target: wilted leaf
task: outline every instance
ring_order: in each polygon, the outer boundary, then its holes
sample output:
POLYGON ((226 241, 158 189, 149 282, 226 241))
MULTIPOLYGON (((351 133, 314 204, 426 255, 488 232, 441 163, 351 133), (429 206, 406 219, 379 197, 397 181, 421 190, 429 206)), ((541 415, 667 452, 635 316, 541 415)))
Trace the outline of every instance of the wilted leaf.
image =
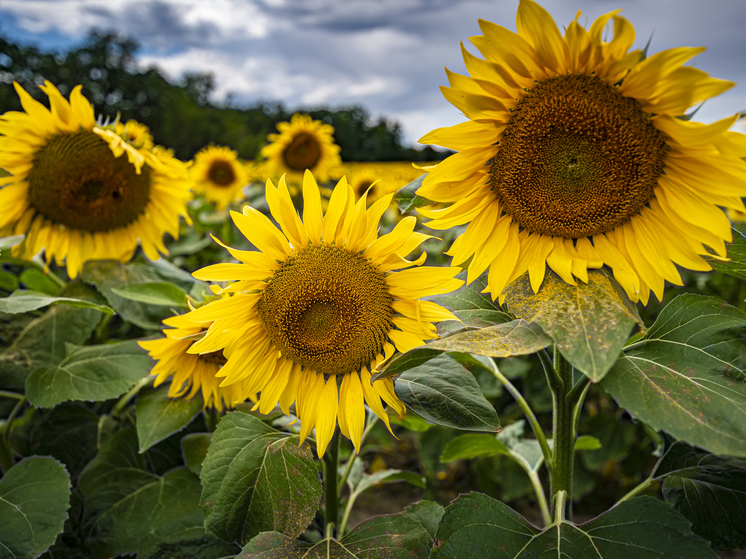
POLYGON ((168 282, 149 282, 147 283, 139 283, 110 288, 111 292, 120 297, 133 301, 151 305, 156 305, 169 306, 186 309, 187 307, 187 292, 178 286, 168 282))
POLYGON ((68 400, 80 400, 101 401, 122 395, 138 381, 147 375, 153 364, 152 360, 144 354, 133 340, 114 344, 81 347, 69 346, 71 351, 59 364, 46 366, 36 370, 29 375, 26 382, 26 395, 36 407, 50 407, 68 400))
POLYGON ((407 370, 396 379, 395 390, 398 397, 417 414, 434 423, 458 429, 497 432, 501 427, 493 406, 483 396, 473 375, 467 371, 449 355, 443 354, 428 361, 422 365, 407 370))
POLYGON ((308 526, 316 513, 322 493, 322 487, 312 452, 307 444, 299 445, 299 437, 276 431, 255 417, 241 412, 232 412, 223 417, 215 431, 200 475, 203 487, 202 502, 206 517, 205 527, 225 541, 235 541, 243 544, 262 531, 279 531, 293 538, 301 534, 308 526))
POLYGON ((686 294, 676 298, 663 309, 655 323, 644 337, 625 348, 623 356, 602 382, 602 387, 638 418, 655 428, 667 431, 677 438, 708 449, 715 453, 746 457, 746 314, 717 298, 686 294))
POLYGON ((428 350, 454 351, 501 358, 532 354, 552 344, 552 339, 544 333, 539 325, 534 323, 529 324, 523 320, 519 319, 507 323, 458 333, 430 343, 427 346, 428 350))
POLYGON ((529 322, 535 322, 554 340, 563 356, 573 365, 595 382, 601 380, 618 359, 622 348, 635 324, 644 327, 635 307, 615 282, 604 271, 588 270, 588 284, 580 282, 575 286, 566 283, 553 272, 548 270, 538 294, 533 294, 527 273, 505 288, 506 304, 513 314, 529 322))
POLYGON ((0 552, 3 557, 22 558, 30 558, 36 557, 48 549, 63 530, 64 523, 68 516, 67 511, 70 505, 70 479, 63 465, 49 457, 30 457, 10 468, 0 483, 0 552))
POLYGON ((691 533, 688 521, 672 508, 659 500, 647 497, 640 497, 624 502, 590 522, 577 526, 568 522, 555 524, 542 531, 531 525, 506 505, 483 494, 473 493, 461 498, 446 508, 436 536, 438 543, 429 555, 431 559, 457 558, 462 559, 483 559, 487 557, 518 559, 537 557, 546 559, 718 559, 706 541, 691 533))
POLYGON ((139 445, 139 452, 144 452, 153 445, 185 427, 202 408, 202 398, 193 398, 189 399, 181 398, 172 399, 167 396, 168 387, 161 387, 157 389, 144 389, 139 392, 136 407, 136 422, 139 445))

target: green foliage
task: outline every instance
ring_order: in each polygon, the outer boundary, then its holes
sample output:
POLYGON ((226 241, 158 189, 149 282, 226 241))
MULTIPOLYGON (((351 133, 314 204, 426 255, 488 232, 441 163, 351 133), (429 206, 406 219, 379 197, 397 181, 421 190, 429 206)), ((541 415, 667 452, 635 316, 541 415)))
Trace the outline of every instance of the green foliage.
POLYGON ((71 307, 78 308, 85 308, 94 309, 107 314, 113 314, 114 311, 108 307, 83 300, 64 297, 56 297, 28 291, 22 292, 15 292, 10 296, 0 300, 0 312, 11 314, 23 313, 39 309, 54 304, 64 304, 71 307))
POLYGON ((33 404, 42 407, 51 407, 59 403, 70 400, 79 400, 100 401, 120 396, 137 382, 147 375, 152 365, 152 360, 143 354, 135 342, 128 341, 109 345, 78 347, 68 344, 68 354, 59 364, 51 365, 36 370, 27 377, 26 384, 26 395, 33 404))
POLYGON ((626 347, 623 356, 600 384, 625 408, 656 429, 664 429, 676 437, 718 453, 746 457, 746 378, 743 373, 746 354, 744 335, 746 331, 746 314, 716 298, 688 294, 677 297, 666 307, 644 337, 626 347))
POLYGON ((563 356, 573 365, 595 382, 601 380, 617 360, 634 324, 643 325, 635 307, 612 279, 604 271, 588 270, 588 284, 580 282, 575 287, 567 284, 553 272, 548 270, 539 293, 534 296, 527 273, 505 289, 507 307, 518 317, 530 322, 535 322, 554 340, 563 356))
POLYGON ((0 551, 4 557, 23 558, 30 559, 39 555, 49 548, 63 529, 70 503, 70 479, 63 465, 49 457, 33 457, 25 460, 10 468, 0 483, 0 551))
POLYGON ((187 293, 180 287, 172 283, 165 282, 132 283, 119 288, 112 288, 111 292, 119 297, 133 301, 153 305, 170 306, 181 309, 187 309, 187 293))
POLYGON ((532 354, 552 344, 552 339, 543 332, 541 326, 519 319, 507 323, 455 334, 429 344, 428 350, 436 349, 443 351, 468 353, 492 357, 508 357, 532 354))
POLYGON ((244 544, 262 531, 278 531, 293 539, 301 534, 310 523, 318 507, 322 490, 313 456, 307 444, 299 445, 299 437, 278 432, 254 417, 240 412, 234 412, 225 416, 220 422, 215 432, 200 474, 203 488, 202 501, 206 517, 205 527, 225 541, 244 544))
POLYGON ((457 429, 495 432, 501 427, 494 409, 481 393, 474 377, 461 365, 447 354, 434 358, 419 366, 407 370, 398 377, 395 386, 397 396, 418 415, 433 423, 457 429))
POLYGON ((682 559, 694 559, 717 558, 706 542, 690 532, 687 520, 670 507, 654 499, 642 497, 626 502, 588 523, 578 526, 568 522, 557 523, 542 531, 534 527, 505 505, 482 494, 472 493, 447 507, 436 534, 438 543, 429 556, 433 559, 451 557, 468 558, 501 557, 514 559, 538 556, 561 559, 627 559, 632 556, 641 559, 675 558, 682 559))
POLYGON ((140 453, 145 451, 156 443, 185 428, 188 424, 202 408, 202 402, 200 398, 183 399, 169 399, 167 386, 158 389, 145 389, 139 393, 136 407, 137 429, 140 453))

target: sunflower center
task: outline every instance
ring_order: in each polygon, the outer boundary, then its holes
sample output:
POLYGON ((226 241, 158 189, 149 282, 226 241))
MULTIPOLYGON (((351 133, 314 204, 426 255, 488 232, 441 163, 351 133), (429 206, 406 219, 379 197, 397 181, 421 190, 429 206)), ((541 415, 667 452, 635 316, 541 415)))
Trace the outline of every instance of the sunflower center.
POLYGON ((355 192, 359 199, 368 189, 373 183, 373 181, 369 179, 362 179, 357 185, 355 192))
POLYGON ((319 161, 321 154, 320 146, 317 140, 313 135, 306 133, 299 133, 293 139, 283 152, 283 157, 286 165, 291 169, 297 171, 303 171, 307 169, 312 169, 319 161))
POLYGON ((370 364, 383 350, 393 323, 392 298, 388 292, 384 276, 361 256, 338 247, 325 245, 308 247, 292 257, 275 272, 259 301, 258 310, 268 336, 285 357, 312 370, 331 375, 350 373, 370 364))
POLYGON ((608 231, 631 218, 653 197, 657 182, 663 171, 667 149, 665 141, 636 100, 626 97, 597 76, 571 75, 549 79, 536 85, 515 107, 491 164, 491 186, 506 212, 522 227, 531 232, 567 238, 576 238, 608 231))
POLYGON ((208 173, 209 180, 216 185, 225 187, 231 184, 235 181, 235 175, 233 167, 228 161, 214 161, 210 166, 208 173))
POLYGON ((54 222, 75 229, 93 232, 105 231, 125 226, 137 219, 146 207, 150 197, 150 169, 144 165, 139 176, 125 154, 116 158, 106 142, 93 132, 79 132, 55 136, 35 154, 31 171, 28 176, 29 187, 28 191, 29 203, 36 211, 54 222))

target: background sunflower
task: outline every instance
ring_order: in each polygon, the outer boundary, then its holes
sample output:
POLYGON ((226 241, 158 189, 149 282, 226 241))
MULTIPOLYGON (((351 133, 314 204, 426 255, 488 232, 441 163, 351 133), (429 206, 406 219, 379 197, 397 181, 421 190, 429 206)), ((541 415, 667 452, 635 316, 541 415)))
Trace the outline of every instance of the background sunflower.
POLYGON ((194 193, 203 194, 207 201, 214 203, 218 210, 224 210, 230 203, 239 201, 243 199, 243 187, 247 185, 249 176, 246 168, 238 158, 238 152, 227 147, 210 145, 199 151, 195 156, 193 165, 190 169, 190 175, 194 183, 194 193))

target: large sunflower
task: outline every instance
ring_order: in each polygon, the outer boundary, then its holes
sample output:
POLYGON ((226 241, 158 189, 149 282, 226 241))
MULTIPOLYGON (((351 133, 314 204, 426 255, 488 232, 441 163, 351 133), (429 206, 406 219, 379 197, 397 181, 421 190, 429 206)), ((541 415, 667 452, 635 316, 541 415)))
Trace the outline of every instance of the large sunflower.
POLYGON ((186 352, 201 332, 205 330, 204 324, 192 322, 186 314, 169 318, 162 322, 171 328, 163 330, 165 338, 137 342, 153 359, 157 361, 150 374, 156 376, 154 386, 159 386, 169 377, 173 376, 167 395, 172 398, 184 397, 189 399, 195 396, 201 391, 205 407, 212 407, 220 411, 227 407, 232 409, 241 399, 241 391, 237 385, 219 387, 220 379, 215 375, 226 361, 221 351, 200 355, 191 354, 186 352))
POLYGON ((366 210, 365 195, 356 203, 354 194, 343 177, 332 193, 327 212, 323 216, 318 187, 311 173, 306 171, 303 182, 303 221, 298 216, 283 178, 276 187, 267 180, 266 199, 280 232, 265 215, 247 205, 241 213, 231 212, 235 225, 259 251, 244 251, 226 247, 241 263, 213 265, 193 273, 198 279, 218 281, 237 280, 223 290, 232 297, 210 303, 187 314, 192 321, 211 324, 204 338, 188 348, 190 353, 211 353, 223 349, 228 361, 219 372, 225 386, 239 384, 243 398, 261 392, 257 408, 265 414, 278 403, 286 414, 294 401, 301 424, 301 439, 305 439, 315 426, 318 455, 323 455, 338 422, 342 433, 359 448, 365 417, 364 402, 388 425, 381 398, 399 413, 406 411, 402 402, 396 397, 392 379, 379 380, 371 384, 371 370, 397 350, 404 352, 438 336, 432 322, 456 319, 447 309, 418 298, 451 291, 464 282, 453 278, 459 268, 417 267, 426 259, 426 253, 413 262, 404 258, 430 236, 414 232, 415 217, 406 217, 391 233, 378 237, 377 231, 380 218, 394 195, 385 196, 366 210))
POLYGON ((194 182, 194 192, 203 194, 206 200, 214 203, 219 211, 225 209, 229 204, 244 199, 242 190, 248 181, 248 174, 246 168, 238 159, 238 152, 227 147, 210 145, 204 148, 197 153, 190 171, 191 176, 194 182))
POLYGON ((69 103, 50 82, 40 88, 49 96, 51 110, 36 101, 18 85, 14 84, 25 112, 8 112, 0 117, 0 166, 13 174, 0 180, 0 235, 26 234, 25 244, 18 246, 15 254, 28 259, 44 249, 47 261, 65 262, 70 278, 77 277, 85 261, 107 259, 125 261, 131 258, 139 241, 146 255, 154 260, 167 251, 162 240, 164 232, 178 238, 180 215, 188 221, 186 204, 190 197, 186 166, 164 148, 144 149, 151 140, 147 128, 132 121, 104 126, 96 124, 92 105, 83 97, 80 85, 73 89, 69 103))
POLYGON ((569 284, 587 280, 587 269, 608 265, 631 299, 647 302, 651 291, 661 299, 665 280, 681 286, 677 264, 693 270, 710 270, 709 264, 699 256, 708 254, 705 244, 721 257, 727 256, 724 241, 732 240, 727 216, 718 206, 745 211, 740 198, 746 194, 746 136, 728 131, 736 116, 708 125, 692 122, 682 116, 687 109, 732 87, 732 82, 715 79, 697 68, 682 65, 705 49, 678 47, 645 58, 640 51, 628 52, 636 37, 632 25, 614 12, 601 16, 587 30, 578 23, 579 16, 567 26, 563 37, 549 14, 532 0, 520 0, 517 17, 517 34, 488 21, 479 21, 483 35, 470 39, 486 60, 462 50, 469 77, 447 71, 451 87, 442 87, 443 95, 471 120, 429 133, 419 142, 440 145, 459 151, 430 172, 418 194, 433 201, 451 203, 446 209, 422 209, 423 215, 433 218, 427 225, 438 230, 469 223, 448 252, 457 266, 472 257, 468 269, 469 283, 489 267, 488 290, 495 299, 509 282, 527 271, 535 293, 544 279, 545 263, 569 284), (613 19, 614 35, 607 43, 603 39, 605 26, 613 19))
POLYGON ((289 122, 281 122, 277 124, 278 134, 269 134, 268 139, 271 143, 262 148, 261 154, 267 161, 267 170, 270 176, 275 179, 286 173, 289 181, 300 181, 307 169, 322 183, 327 182, 332 174, 341 166, 340 148, 333 140, 334 127, 313 119, 308 115, 294 114, 289 122))

